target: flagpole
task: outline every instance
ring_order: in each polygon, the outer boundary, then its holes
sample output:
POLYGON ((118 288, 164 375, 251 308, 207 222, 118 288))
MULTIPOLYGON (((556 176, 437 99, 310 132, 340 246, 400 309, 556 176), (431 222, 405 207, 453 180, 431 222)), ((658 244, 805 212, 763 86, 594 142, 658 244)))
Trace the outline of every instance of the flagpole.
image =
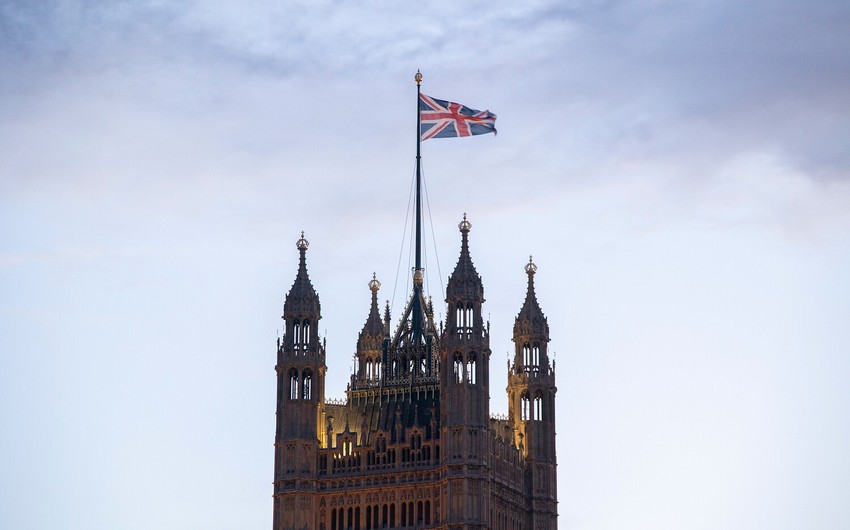
POLYGON ((424 276, 421 259, 421 230, 422 224, 421 211, 421 114, 419 109, 422 75, 418 69, 414 78, 417 85, 417 140, 416 163, 416 244, 415 267, 413 279, 414 297, 413 304, 412 325, 413 341, 418 344, 422 338, 423 329, 421 299, 423 290, 424 276))
POLYGON ((421 261, 421 114, 419 109, 422 75, 418 69, 415 79, 417 86, 417 139, 416 162, 416 245, 415 268, 415 274, 419 272, 422 266, 421 261))

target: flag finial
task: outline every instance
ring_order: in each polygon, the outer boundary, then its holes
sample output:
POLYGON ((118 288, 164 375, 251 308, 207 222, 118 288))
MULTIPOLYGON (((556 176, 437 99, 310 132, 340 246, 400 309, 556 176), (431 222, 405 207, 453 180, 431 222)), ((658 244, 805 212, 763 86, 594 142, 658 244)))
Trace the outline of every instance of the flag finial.
POLYGON ((423 77, 421 73, 418 68, 416 75, 415 73, 415 75, 414 78, 417 84, 417 86, 420 86, 422 81, 423 77))

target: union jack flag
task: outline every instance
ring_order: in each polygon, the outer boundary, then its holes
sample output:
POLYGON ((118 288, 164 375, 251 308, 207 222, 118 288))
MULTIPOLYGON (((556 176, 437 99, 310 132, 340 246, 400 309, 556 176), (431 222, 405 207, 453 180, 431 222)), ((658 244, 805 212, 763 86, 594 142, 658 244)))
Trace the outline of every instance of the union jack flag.
POLYGON ((424 94, 420 94, 419 104, 420 120, 420 140, 426 140, 431 138, 454 137, 461 137, 491 133, 496 133, 495 125, 496 115, 488 111, 478 111, 453 102, 433 98, 424 94))

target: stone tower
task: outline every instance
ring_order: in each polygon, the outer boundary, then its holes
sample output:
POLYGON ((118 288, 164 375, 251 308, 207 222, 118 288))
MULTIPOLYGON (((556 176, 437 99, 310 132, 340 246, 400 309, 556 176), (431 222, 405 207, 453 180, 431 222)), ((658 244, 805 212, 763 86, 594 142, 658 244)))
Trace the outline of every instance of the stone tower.
POLYGON ((510 369, 507 389, 509 398, 509 418, 512 423, 516 446, 520 449, 525 457, 525 475, 528 499, 531 505, 523 528, 538 530, 554 530, 557 526, 556 464, 555 449, 555 380, 554 363, 550 363, 548 354, 549 332, 548 322, 538 303, 534 287, 534 276, 538 268, 529 257, 529 263, 524 267, 528 277, 526 298, 515 320, 513 335, 515 354, 510 369))
POLYGON ((313 528, 313 513, 315 509, 316 471, 318 442, 317 433, 320 428, 320 404, 324 402, 324 382, 326 370, 324 345, 319 342, 318 321, 322 318, 319 298, 309 279, 306 266, 306 252, 309 244, 302 233, 296 245, 300 254, 298 271, 294 282, 285 300, 283 313, 284 327, 283 339, 278 341, 276 370, 277 374, 277 393, 274 488, 274 530, 283 530, 313 528))
MULTIPOLYGON (((283 306, 284 333, 277 345, 277 414, 275 449, 273 530, 376 530, 380 529, 501 530, 554 530, 557 525, 557 496, 555 480, 555 369, 548 356, 549 327, 537 301, 534 286, 535 264, 527 264, 528 291, 514 326, 515 357, 508 368, 509 415, 491 415, 489 408, 490 329, 483 317, 484 287, 470 254, 469 235, 472 226, 465 214, 460 224, 461 253, 445 288, 446 320, 437 326, 433 304, 424 292, 424 268, 418 265, 413 269, 411 292, 394 329, 387 306, 382 317, 377 298, 381 285, 374 274, 368 284, 371 295, 369 310, 355 345, 354 368, 342 399, 325 398, 326 351, 316 329, 322 313, 319 298, 307 274, 306 255, 308 244, 302 234, 296 245, 299 255, 297 274, 283 306)), ((336 354, 336 360, 348 359, 348 354, 336 354)))
POLYGON ((458 226, 461 233, 461 252, 456 266, 448 281, 446 293, 447 315, 441 342, 441 379, 443 462, 449 471, 444 518, 448 528, 457 529, 489 528, 488 521, 490 493, 489 488, 488 463, 490 431, 489 420, 489 361, 490 355, 489 332, 482 319, 482 305, 484 301, 484 291, 482 281, 473 264, 467 240, 472 225, 465 216, 458 226))

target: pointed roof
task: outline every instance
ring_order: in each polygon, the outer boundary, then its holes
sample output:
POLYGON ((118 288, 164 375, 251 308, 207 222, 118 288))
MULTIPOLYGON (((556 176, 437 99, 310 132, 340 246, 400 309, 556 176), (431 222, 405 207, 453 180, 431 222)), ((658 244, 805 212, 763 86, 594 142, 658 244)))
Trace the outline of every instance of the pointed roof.
POLYGON ((376 278, 375 272, 373 278, 368 284, 372 294, 370 312, 366 322, 363 327, 357 342, 357 349, 375 349, 379 348, 384 337, 385 331, 378 306, 377 294, 382 284, 376 278))
POLYGON ((484 301, 483 283, 472 261, 468 244, 468 234, 472 227, 465 212, 463 218, 458 227, 462 235, 461 252, 455 268, 448 281, 446 292, 447 303, 462 299, 484 301))
POLYGON ((537 267, 530 255, 528 264, 524 267, 528 277, 528 286, 525 300, 515 321, 514 328, 514 336, 523 335, 533 336, 549 340, 549 328, 547 320, 541 309, 537 300, 534 288, 534 275, 537 271, 537 267))
POLYGON ((320 303, 319 298, 308 276, 305 256, 309 243, 304 237, 304 233, 302 230, 301 237, 297 242, 296 247, 299 251, 300 255, 298 272, 295 280, 290 290, 285 299, 284 308, 284 318, 300 318, 311 317, 316 320, 321 319, 320 310, 320 303))

